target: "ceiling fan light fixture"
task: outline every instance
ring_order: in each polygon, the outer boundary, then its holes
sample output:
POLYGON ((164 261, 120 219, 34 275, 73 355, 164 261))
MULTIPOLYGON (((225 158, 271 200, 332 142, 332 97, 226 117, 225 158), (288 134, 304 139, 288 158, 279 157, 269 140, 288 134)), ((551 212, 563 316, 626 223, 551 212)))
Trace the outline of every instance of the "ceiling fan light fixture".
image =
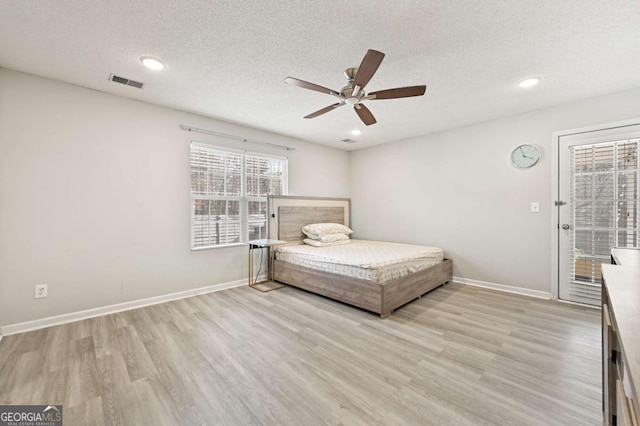
POLYGON ((531 77, 533 78, 528 78, 519 82, 518 86, 522 88, 530 88, 536 85, 540 82, 541 78, 539 77, 531 77))
POLYGON ((352 96, 345 99, 344 102, 349 105, 355 105, 359 103, 360 101, 360 99, 354 96, 352 96))
POLYGON ((148 68, 155 71, 161 70, 165 68, 165 64, 160 60, 159 59, 148 56, 141 56, 140 61, 148 68))
POLYGON ((355 129, 351 131, 351 133, 353 136, 357 136, 361 134, 362 132, 362 131, 358 129, 355 129))

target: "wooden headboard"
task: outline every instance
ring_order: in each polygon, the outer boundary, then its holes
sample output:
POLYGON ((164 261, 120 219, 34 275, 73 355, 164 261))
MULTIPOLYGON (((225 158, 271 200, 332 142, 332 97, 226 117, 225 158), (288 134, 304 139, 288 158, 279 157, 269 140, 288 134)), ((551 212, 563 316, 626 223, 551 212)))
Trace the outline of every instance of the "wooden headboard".
POLYGON ((269 238, 283 240, 291 244, 300 244, 305 237, 301 230, 303 226, 313 223, 322 223, 327 222, 340 223, 350 227, 350 199, 290 196, 274 196, 268 198, 269 238))

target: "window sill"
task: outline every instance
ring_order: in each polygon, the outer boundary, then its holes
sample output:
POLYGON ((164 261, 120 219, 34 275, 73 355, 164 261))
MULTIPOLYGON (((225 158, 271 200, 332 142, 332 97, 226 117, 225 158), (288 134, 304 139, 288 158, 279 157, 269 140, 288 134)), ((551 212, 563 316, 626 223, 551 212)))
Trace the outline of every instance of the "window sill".
POLYGON ((237 247, 248 246, 248 243, 231 243, 233 244, 228 244, 212 246, 203 247, 191 248, 191 251, 194 252, 207 250, 216 249, 221 249, 226 248, 237 247))

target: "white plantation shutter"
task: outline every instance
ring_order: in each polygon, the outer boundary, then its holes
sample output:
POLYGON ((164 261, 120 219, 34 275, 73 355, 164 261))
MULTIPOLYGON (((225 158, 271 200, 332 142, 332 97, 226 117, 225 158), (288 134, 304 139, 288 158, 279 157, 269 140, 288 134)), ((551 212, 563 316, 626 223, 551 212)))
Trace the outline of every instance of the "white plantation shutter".
POLYGON ((610 262, 610 250, 614 247, 636 247, 638 243, 638 139, 634 139, 591 145, 583 145, 571 147, 571 160, 572 228, 570 244, 573 249, 571 261, 570 294, 599 302, 601 295, 601 264, 610 262))
POLYGON ((284 195, 287 191, 287 158, 251 154, 193 142, 190 155, 192 214, 192 249, 207 248, 245 242, 249 239, 266 238, 266 195, 284 195))

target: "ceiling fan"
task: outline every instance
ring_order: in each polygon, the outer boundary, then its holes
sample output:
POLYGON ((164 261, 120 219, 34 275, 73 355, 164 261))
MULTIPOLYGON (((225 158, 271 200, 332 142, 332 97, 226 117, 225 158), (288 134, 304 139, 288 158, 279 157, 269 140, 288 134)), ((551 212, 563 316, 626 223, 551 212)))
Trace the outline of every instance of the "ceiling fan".
POLYGON ((373 92, 366 94, 364 89, 379 67, 385 55, 384 53, 369 49, 365 55, 359 67, 346 69, 344 74, 349 82, 339 92, 292 77, 285 78, 285 83, 335 96, 340 102, 321 109, 304 117, 306 119, 314 118, 347 104, 352 106, 365 125, 369 126, 377 122, 372 113, 362 102, 368 100, 390 99, 421 96, 426 92, 426 85, 395 88, 373 92))

